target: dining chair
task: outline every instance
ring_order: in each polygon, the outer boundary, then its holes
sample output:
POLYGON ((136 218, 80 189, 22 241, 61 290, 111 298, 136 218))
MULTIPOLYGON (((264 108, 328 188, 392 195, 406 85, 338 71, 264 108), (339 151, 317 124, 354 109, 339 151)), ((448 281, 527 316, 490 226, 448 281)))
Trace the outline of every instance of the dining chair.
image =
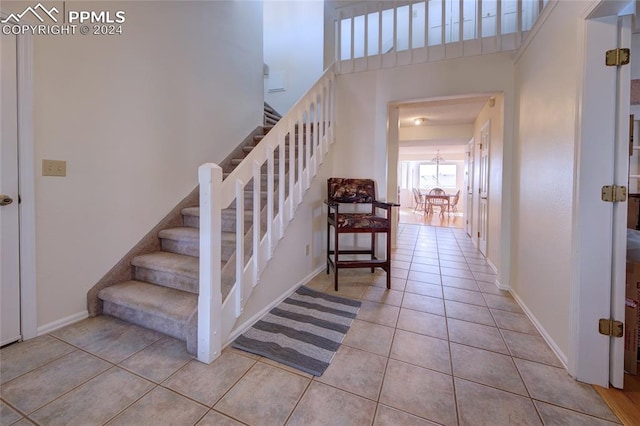
POLYGON ((448 211, 449 213, 453 212, 455 214, 458 212, 457 205, 459 201, 460 197, 460 190, 458 190, 453 198, 453 199, 450 203, 448 211))
POLYGON ((446 192, 442 189, 437 187, 430 190, 427 198, 428 206, 427 210, 433 213, 433 207, 435 206, 439 207, 440 211, 440 215, 444 215, 444 210, 449 208, 449 202, 446 196, 446 192))
POLYGON ((424 211, 426 208, 426 203, 425 198, 423 194, 421 194, 419 190, 415 188, 412 188, 415 202, 414 212, 421 207, 424 211))

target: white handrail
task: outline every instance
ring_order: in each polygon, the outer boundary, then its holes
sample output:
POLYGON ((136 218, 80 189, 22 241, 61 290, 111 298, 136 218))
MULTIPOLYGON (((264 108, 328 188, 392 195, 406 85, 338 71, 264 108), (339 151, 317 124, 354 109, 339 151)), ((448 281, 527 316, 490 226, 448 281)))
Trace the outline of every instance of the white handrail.
POLYGON ((548 0, 478 0, 474 2, 459 0, 393 0, 382 2, 361 2, 336 9, 335 44, 335 56, 336 72, 341 73, 355 72, 483 54, 517 50, 548 0))
POLYGON ((335 74, 331 66, 311 88, 226 178, 222 181, 222 169, 216 164, 209 163, 199 166, 200 202, 200 287, 198 303, 198 360, 209 363, 219 356, 221 349, 259 280, 260 275, 294 214, 334 139, 335 113, 335 74), (222 301, 222 277, 221 268, 222 238, 221 211, 236 201, 235 281, 226 299, 222 301), (253 207, 252 224, 245 230, 244 194, 246 184, 253 179, 253 207), (266 181, 267 193, 266 206, 262 202, 261 192, 263 176, 260 169, 266 164, 266 181), (289 149, 288 179, 284 178, 287 141, 289 149), (278 150, 277 188, 275 184, 274 154, 278 150), (266 231, 262 237, 262 209, 266 209, 266 231), (252 248, 250 257, 246 259, 245 246, 252 248), (297 162, 295 155, 296 148, 298 153, 297 162), (251 235, 244 234, 251 231, 251 235))

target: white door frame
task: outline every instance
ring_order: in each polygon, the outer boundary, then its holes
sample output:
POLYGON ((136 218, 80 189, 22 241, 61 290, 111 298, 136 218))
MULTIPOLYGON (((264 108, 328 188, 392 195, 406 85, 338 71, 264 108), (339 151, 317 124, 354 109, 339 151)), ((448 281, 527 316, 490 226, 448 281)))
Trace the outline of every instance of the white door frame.
MULTIPOLYGON (((35 168, 33 104, 33 37, 28 33, 17 36, 17 59, 18 135, 18 157, 19 187, 20 253, 21 333, 24 340, 30 339, 37 336, 37 292, 36 269, 36 235, 35 202, 35 168)), ((0 11, 0 15, 3 19, 9 15, 0 11)))
MULTIPOLYGON (((610 382, 617 387, 622 387, 622 370, 611 376, 609 368, 611 364, 609 337, 598 334, 598 318, 612 318, 624 321, 624 313, 620 319, 617 312, 624 310, 624 295, 622 299, 622 309, 617 306, 619 295, 612 295, 611 283, 624 274, 624 269, 620 271, 619 255, 614 258, 614 236, 616 216, 626 215, 626 202, 615 206, 599 199, 601 186, 609 184, 627 184, 615 181, 614 168, 616 129, 616 111, 618 99, 616 85, 616 67, 604 67, 604 52, 617 46, 618 37, 617 14, 625 5, 621 3, 598 0, 592 3, 585 11, 579 24, 578 79, 576 125, 576 141, 574 186, 572 244, 571 320, 568 365, 569 373, 581 381, 608 387, 610 382)), ((623 107, 619 114, 628 116, 628 101, 626 112, 623 107)))

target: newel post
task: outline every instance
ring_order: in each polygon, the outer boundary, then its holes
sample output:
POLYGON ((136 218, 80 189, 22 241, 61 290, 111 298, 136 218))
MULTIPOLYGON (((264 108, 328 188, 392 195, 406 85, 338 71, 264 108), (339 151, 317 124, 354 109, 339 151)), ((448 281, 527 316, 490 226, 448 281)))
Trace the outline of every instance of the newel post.
POLYGON ((197 346, 197 357, 199 361, 209 364, 221 354, 222 344, 222 306, 221 283, 221 210, 220 204, 222 179, 222 170, 217 164, 207 163, 200 166, 198 170, 199 180, 200 209, 199 272, 199 281, 197 346))

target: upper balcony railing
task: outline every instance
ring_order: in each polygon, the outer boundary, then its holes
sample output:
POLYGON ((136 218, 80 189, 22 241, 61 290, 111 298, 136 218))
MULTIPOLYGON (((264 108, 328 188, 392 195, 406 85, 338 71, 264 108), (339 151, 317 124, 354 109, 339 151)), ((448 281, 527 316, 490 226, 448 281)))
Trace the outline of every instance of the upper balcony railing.
POLYGON ((336 18, 335 59, 337 73, 347 73, 482 54, 516 50, 533 25, 548 0, 424 0, 420 1, 386 1, 364 2, 338 9, 336 18))

